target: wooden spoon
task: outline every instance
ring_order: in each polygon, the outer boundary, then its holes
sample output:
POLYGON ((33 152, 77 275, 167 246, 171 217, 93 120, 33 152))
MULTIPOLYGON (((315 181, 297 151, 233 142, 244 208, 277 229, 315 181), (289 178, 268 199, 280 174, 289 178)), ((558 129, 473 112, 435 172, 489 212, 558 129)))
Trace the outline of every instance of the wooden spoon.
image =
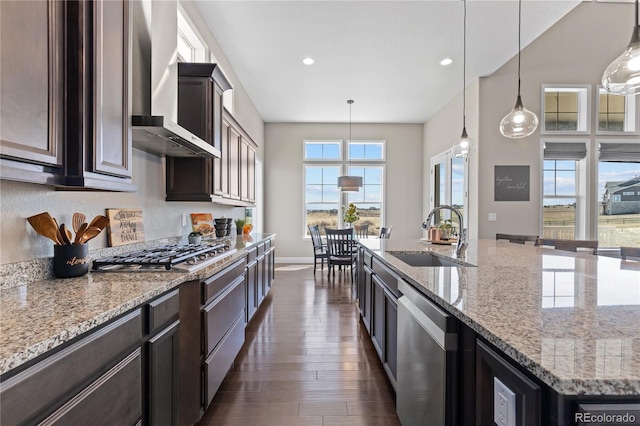
POLYGON ((72 235, 70 230, 66 228, 65 224, 64 223, 60 225, 59 229, 62 240, 64 244, 71 244, 72 235))
POLYGON ((81 238, 80 239, 80 244, 83 244, 87 242, 91 239, 98 235, 102 230, 103 229, 93 226, 89 226, 82 234, 81 238))
POLYGON ((101 215, 97 215, 89 224, 89 228, 94 227, 98 228, 101 230, 105 228, 109 222, 109 219, 106 217, 101 215))
POLYGON ((80 227, 85 221, 86 223, 86 216, 83 214, 77 212, 73 214, 72 219, 72 224, 74 232, 77 234, 80 227))
POLYGON ((75 238, 73 242, 75 244, 80 244, 82 237, 88 226, 89 225, 85 222, 81 224, 76 232, 76 234, 75 238))
POLYGON ((57 245, 61 245, 62 243, 58 238, 59 230, 55 224, 55 221, 48 212, 44 212, 27 218, 28 221, 37 233, 50 239, 56 243, 57 245))

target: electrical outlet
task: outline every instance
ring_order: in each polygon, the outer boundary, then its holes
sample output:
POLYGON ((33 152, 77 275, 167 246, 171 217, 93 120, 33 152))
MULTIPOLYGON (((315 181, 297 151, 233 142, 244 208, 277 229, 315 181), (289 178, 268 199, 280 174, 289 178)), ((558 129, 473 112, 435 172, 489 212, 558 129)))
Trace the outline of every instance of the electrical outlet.
POLYGON ((497 221, 497 214, 495 213, 489 213, 488 216, 488 221, 492 221, 493 222, 497 221))
POLYGON ((501 382, 498 378, 494 377, 494 421, 497 426, 516 426, 516 394, 501 382))
POLYGON ((184 212, 181 216, 181 223, 182 227, 186 227, 187 225, 187 214, 184 214, 184 212))

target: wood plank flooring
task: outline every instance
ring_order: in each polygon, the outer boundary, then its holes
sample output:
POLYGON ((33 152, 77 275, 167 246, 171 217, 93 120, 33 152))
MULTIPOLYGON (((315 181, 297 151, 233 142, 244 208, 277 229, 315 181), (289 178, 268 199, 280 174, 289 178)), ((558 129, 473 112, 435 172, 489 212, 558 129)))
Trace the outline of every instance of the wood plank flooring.
POLYGON ((247 327, 245 344, 209 408, 198 425, 203 426, 231 425, 235 426, 344 425, 391 426, 400 424, 395 413, 394 394, 364 326, 358 317, 349 274, 336 272, 336 278, 328 279, 325 271, 318 270, 314 280, 313 265, 277 265, 274 284, 268 297, 247 327))

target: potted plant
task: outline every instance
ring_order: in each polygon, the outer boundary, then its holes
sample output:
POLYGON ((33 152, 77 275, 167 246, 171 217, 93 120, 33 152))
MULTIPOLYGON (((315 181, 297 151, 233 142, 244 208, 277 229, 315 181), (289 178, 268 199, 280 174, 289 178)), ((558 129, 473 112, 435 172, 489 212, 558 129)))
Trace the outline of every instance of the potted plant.
POLYGON ((445 219, 441 225, 440 224, 439 228, 441 232, 441 236, 442 240, 447 240, 451 238, 453 236, 455 229, 451 219, 445 219))
POLYGON ((237 235, 242 235, 244 225, 246 224, 246 220, 244 219, 236 219, 235 222, 237 235))
POLYGON ((357 209, 354 203, 350 203, 348 207, 346 209, 343 205, 344 214, 343 215, 343 221, 348 224, 346 226, 351 227, 354 222, 358 221, 360 217, 357 213, 357 209))

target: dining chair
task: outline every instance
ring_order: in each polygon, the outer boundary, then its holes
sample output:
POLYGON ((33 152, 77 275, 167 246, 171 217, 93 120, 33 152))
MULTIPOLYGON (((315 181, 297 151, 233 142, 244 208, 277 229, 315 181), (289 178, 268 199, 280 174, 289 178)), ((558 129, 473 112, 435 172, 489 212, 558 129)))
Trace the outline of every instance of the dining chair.
POLYGON ((354 265, 357 259, 357 251, 353 249, 355 244, 353 229, 349 228, 345 229, 333 229, 325 228, 325 232, 327 240, 328 256, 327 260, 328 264, 328 276, 332 274, 335 278, 335 266, 350 266, 351 280, 353 284, 354 278, 354 265))
POLYGON ((311 237, 313 245, 314 255, 314 274, 315 276, 317 260, 320 259, 321 263, 321 269, 323 269, 324 264, 328 257, 327 246, 322 240, 322 239, 318 225, 310 225, 308 227, 311 237))
POLYGON ((365 224, 361 225, 354 225, 354 229, 356 237, 359 238, 367 238, 368 236, 368 224, 365 224))
POLYGON ((538 240, 539 236, 528 235, 506 234, 500 233, 496 233, 496 241, 501 240, 507 240, 512 243, 525 244, 525 242, 532 242, 534 243, 538 240))
POLYGON ((620 247, 620 253, 622 260, 633 260, 640 261, 640 247, 620 247), (632 258, 633 259, 628 259, 628 258, 632 258))
POLYGON ((595 255, 597 254, 598 244, 598 240, 575 240, 553 239, 545 239, 537 238, 535 245, 538 246, 549 246, 553 247, 557 250, 560 250, 576 252, 580 249, 589 249, 595 255))
POLYGON ((381 227, 380 230, 379 238, 382 239, 386 239, 390 238, 391 233, 393 226, 389 226, 391 227, 381 227))

